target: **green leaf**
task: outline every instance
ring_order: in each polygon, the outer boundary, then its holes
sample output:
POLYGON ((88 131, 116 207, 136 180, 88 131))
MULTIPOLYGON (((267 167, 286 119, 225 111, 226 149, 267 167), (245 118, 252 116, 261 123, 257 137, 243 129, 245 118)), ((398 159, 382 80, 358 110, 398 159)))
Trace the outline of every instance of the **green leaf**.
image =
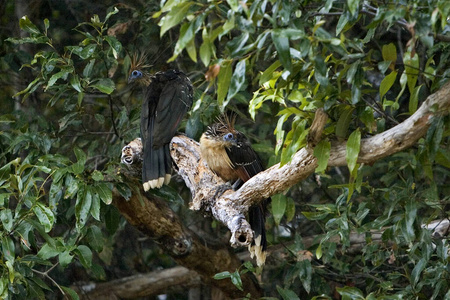
POLYGON ((47 233, 52 229, 55 219, 55 217, 51 209, 50 209, 41 203, 38 202, 33 209, 33 211, 37 217, 41 225, 43 225, 47 233))
POLYGON ((92 204, 91 206, 90 213, 95 220, 100 221, 100 198, 98 194, 92 191, 91 192, 92 188, 91 187, 87 188, 89 189, 92 196, 92 204))
POLYGON ((274 218, 275 224, 278 226, 286 210, 286 196, 282 194, 277 194, 273 196, 272 197, 271 207, 272 209, 272 214, 274 218))
POLYGON ((312 270, 311 262, 307 259, 305 259, 301 261, 297 263, 297 264, 299 268, 299 277, 304 288, 307 293, 309 294, 311 290, 312 270))
POLYGON ((352 287, 346 286, 342 288, 336 288, 336 289, 341 296, 345 299, 344 297, 347 297, 347 299, 357 300, 359 299, 363 300, 365 299, 363 294, 362 291, 355 287, 352 287))
POLYGON ((105 39, 110 46, 113 52, 113 55, 115 59, 118 59, 118 55, 121 51, 122 47, 122 45, 115 37, 111 36, 105 36, 105 39))
POLYGON ((71 300, 79 300, 79 296, 78 295, 74 290, 68 287, 62 286, 60 286, 64 291, 67 295, 69 295, 71 300))
POLYGON ((48 82, 46 87, 45 90, 46 91, 55 84, 57 80, 61 78, 66 79, 68 74, 69 74, 68 70, 61 70, 61 71, 52 75, 48 82))
POLYGON ((357 129, 350 135, 346 145, 346 159, 348 167, 351 173, 352 173, 356 166, 360 150, 361 133, 359 129, 357 129))
POLYGON ((91 190, 86 187, 86 185, 82 185, 79 189, 77 193, 77 198, 75 206, 76 226, 78 229, 82 228, 85 224, 87 220, 91 208, 92 202, 92 195, 90 191, 91 190))
POLYGON ((37 27, 33 24, 27 16, 23 16, 19 21, 19 25, 21 29, 31 34, 36 35, 41 34, 41 33, 37 27))
POLYGON ((218 273, 213 276, 214 279, 219 280, 229 278, 231 277, 231 273, 228 271, 223 271, 225 272, 218 273))
POLYGON ((286 220, 287 222, 291 222, 293 219, 295 215, 296 209, 294 200, 291 198, 287 198, 286 205, 286 212, 285 210, 286 220))
POLYGON ((339 20, 336 26, 336 36, 340 36, 338 35, 341 33, 345 26, 348 22, 349 21, 346 14, 342 14, 339 18, 339 20))
POLYGON ((281 62, 278 60, 277 60, 273 63, 261 74, 259 82, 259 85, 262 85, 272 79, 274 74, 275 70, 281 66, 281 62))
POLYGON ((71 263, 72 259, 73 259, 73 255, 70 254, 70 251, 66 250, 65 252, 59 253, 58 258, 60 265, 64 268, 71 263))
POLYGON ((284 29, 274 29, 271 33, 272 40, 274 44, 278 54, 281 63, 284 67, 284 68, 290 72, 292 71, 292 64, 291 60, 290 51, 289 39, 286 35, 284 31, 284 29))
POLYGON ((186 1, 183 1, 171 9, 165 16, 161 18, 160 22, 157 24, 161 27, 160 34, 161 37, 171 28, 177 25, 187 16, 187 12, 192 4, 195 4, 195 2, 186 1))
POLYGON ((397 57, 396 46, 392 43, 391 43, 387 45, 383 45, 382 50, 382 56, 384 61, 389 62, 389 65, 393 67, 391 68, 394 69, 395 63, 397 61, 397 57))
POLYGON ((227 101, 223 103, 223 107, 221 110, 222 112, 225 108, 225 107, 231 99, 233 97, 240 91, 243 86, 245 82, 246 63, 246 59, 243 59, 237 63, 233 75, 232 74, 230 85, 228 90, 227 101))
POLYGON ((316 168, 315 173, 319 173, 323 172, 326 168, 328 164, 328 160, 330 156, 331 143, 327 140, 321 140, 314 149, 314 155, 317 159, 318 166, 316 168))
POLYGON ((102 201, 107 205, 111 204, 112 200, 112 185, 105 182, 101 182, 94 185, 95 191, 99 196, 102 201))
POLYGON ((103 174, 101 174, 103 173, 97 170, 94 170, 91 175, 92 179, 95 181, 102 181, 104 178, 103 174))
POLYGON ((239 273, 237 269, 235 272, 230 274, 231 281, 239 290, 243 291, 243 287, 241 278, 239 273))
POLYGON ((384 95, 386 94, 395 82, 395 81, 397 77, 397 72, 395 71, 393 71, 383 79, 380 85, 379 91, 380 95, 380 99, 383 99, 384 95))
POLYGON ((107 78, 102 78, 95 83, 91 85, 90 86, 98 90, 103 93, 107 94, 111 94, 115 89, 115 85, 113 81, 111 79, 107 78))
POLYGON ((71 86, 77 91, 80 92, 82 92, 82 89, 78 75, 72 75, 70 81, 71 86))
POLYGON ((47 260, 60 254, 60 251, 59 251, 47 243, 43 245, 37 254, 37 256, 44 260, 47 260))
POLYGON ((77 175, 81 174, 84 170, 85 165, 87 158, 87 157, 84 151, 77 147, 75 147, 74 150, 77 160, 77 162, 72 165, 72 172, 76 175, 77 175))
POLYGON ((204 28, 202 33, 203 41, 202 45, 200 47, 199 52, 200 58, 203 63, 206 67, 210 65, 209 64, 211 59, 212 52, 211 48, 213 47, 212 41, 208 35, 206 28, 204 28))
POLYGON ((237 12, 239 8, 239 4, 238 0, 227 0, 227 2, 231 8, 234 12, 237 12))
POLYGON ((414 268, 411 273, 411 282, 413 287, 415 287, 418 283, 420 279, 420 276, 422 272, 425 268, 427 263, 427 259, 424 257, 423 257, 415 264, 414 268))
POLYGON ((91 59, 87 65, 85 67, 83 71, 83 77, 88 78, 92 75, 92 71, 95 63, 95 59, 91 59))
POLYGON ((360 0, 347 0, 347 2, 348 8, 351 14, 351 15, 355 15, 355 13, 357 13, 359 5, 360 0))
POLYGON ((410 93, 409 108, 409 112, 411 115, 416 112, 418 105, 419 96, 421 88, 424 85, 419 85, 421 86, 416 86, 414 89, 414 91, 411 95, 410 93))
POLYGON ((425 138, 428 152, 428 157, 430 161, 434 161, 436 154, 439 150, 442 139, 444 132, 445 124, 444 126, 444 121, 442 117, 435 117, 432 122, 428 130, 425 138))
POLYGON ((403 60, 405 68, 405 73, 407 77, 407 83, 410 93, 413 94, 418 79, 418 75, 420 71, 419 60, 418 54, 416 52, 411 58, 411 52, 407 51, 404 55, 403 60))
POLYGON ((101 230, 98 226, 94 225, 89 226, 86 236, 87 241, 92 249, 99 253, 103 250, 104 244, 104 239, 101 230))
POLYGON ((13 219, 12 213, 11 209, 7 208, 9 209, 4 209, 0 211, 0 218, 4 229, 8 232, 10 232, 12 229, 14 224, 13 219))
POLYGON ((79 245, 74 251, 78 256, 81 263, 84 267, 85 269, 89 269, 92 265, 92 252, 90 248, 84 245, 79 245))
POLYGON ((338 120, 336 124, 336 135, 338 138, 343 139, 346 137, 349 126, 352 119, 352 115, 354 108, 349 106, 344 106, 346 107, 343 107, 338 120))
POLYGON ((221 66, 219 73, 217 77, 217 100, 219 107, 224 108, 223 104, 226 94, 227 96, 228 88, 229 88, 232 75, 232 61, 230 60, 226 60, 222 61, 221 66))
POLYGON ((8 261, 14 263, 15 257, 15 247, 14 243, 12 239, 6 236, 3 236, 1 240, 2 253, 4 258, 8 261))
POLYGON ((295 292, 289 289, 285 289, 277 285, 276 287, 278 292, 283 299, 284 300, 300 300, 300 299, 295 293, 295 292))

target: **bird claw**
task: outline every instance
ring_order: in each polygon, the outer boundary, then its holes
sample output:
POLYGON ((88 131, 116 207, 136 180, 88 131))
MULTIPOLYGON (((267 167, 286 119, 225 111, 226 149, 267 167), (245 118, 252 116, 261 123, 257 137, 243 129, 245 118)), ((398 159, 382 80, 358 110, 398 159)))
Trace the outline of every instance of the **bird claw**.
POLYGON ((222 194, 228 190, 234 190, 232 186, 228 183, 225 183, 215 188, 215 193, 213 197, 215 199, 216 199, 223 195, 222 194))

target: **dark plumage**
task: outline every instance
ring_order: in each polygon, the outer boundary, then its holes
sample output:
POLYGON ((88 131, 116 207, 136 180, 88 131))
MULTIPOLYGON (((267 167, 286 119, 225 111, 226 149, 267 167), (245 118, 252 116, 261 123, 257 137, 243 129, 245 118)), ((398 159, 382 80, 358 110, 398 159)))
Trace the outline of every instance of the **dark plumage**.
POLYGON ((159 188, 170 181, 172 164, 170 153, 170 142, 175 134, 180 123, 183 118, 192 105, 193 101, 193 88, 189 79, 183 72, 176 70, 170 70, 163 72, 158 72, 152 75, 145 71, 146 65, 143 65, 143 58, 138 61, 134 60, 130 72, 128 81, 137 83, 144 88, 144 99, 142 105, 140 130, 144 150, 142 175, 144 190, 146 191, 152 188, 159 188))
MULTIPOLYGON (((234 118, 230 119, 224 117, 219 122, 209 126, 207 130, 202 136, 200 140, 201 154, 211 170, 225 181, 235 181, 234 187, 238 188, 245 182, 258 173, 264 170, 261 160, 251 146, 251 144, 244 134, 234 129, 234 118)), ((267 243, 265 229, 265 219, 266 207, 271 199, 267 199, 259 205, 249 208, 249 222, 254 232, 254 240, 249 249, 252 256, 256 256, 258 265, 261 266, 265 263, 267 243)))

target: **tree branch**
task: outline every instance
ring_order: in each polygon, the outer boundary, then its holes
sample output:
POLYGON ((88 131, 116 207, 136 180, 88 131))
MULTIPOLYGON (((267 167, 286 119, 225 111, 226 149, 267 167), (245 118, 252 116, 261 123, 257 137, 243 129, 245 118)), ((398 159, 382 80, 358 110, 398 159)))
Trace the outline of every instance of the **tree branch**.
MULTIPOLYGON (((246 245, 252 240, 252 234, 243 216, 249 207, 275 194, 280 193, 306 178, 313 173, 317 165, 317 161, 308 147, 299 150, 292 158, 291 162, 282 166, 277 164, 251 178, 237 191, 228 190, 217 199, 214 199, 214 187, 222 181, 208 170, 200 157, 198 144, 187 137, 177 136, 172 141, 172 155, 174 162, 178 167, 179 172, 190 189, 193 197, 191 208, 195 210, 201 209, 212 213, 214 217, 227 226, 232 234, 231 245, 246 245)), ((450 107, 450 81, 439 90, 428 97, 417 111, 409 118, 400 124, 382 133, 361 140, 361 148, 358 159, 358 163, 371 163, 412 146, 416 141, 425 135, 434 117, 448 114, 450 107)), ((328 166, 345 166, 346 142, 337 142, 332 145, 328 166)), ((324 125, 323 118, 320 122, 324 125)))

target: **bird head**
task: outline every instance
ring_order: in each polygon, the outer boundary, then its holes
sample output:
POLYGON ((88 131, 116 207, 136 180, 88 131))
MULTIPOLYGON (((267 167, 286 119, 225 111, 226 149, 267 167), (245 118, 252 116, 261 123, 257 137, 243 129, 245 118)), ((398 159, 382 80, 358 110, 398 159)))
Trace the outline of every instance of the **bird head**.
POLYGON ((218 118, 218 122, 213 124, 209 126, 207 131, 205 133, 206 138, 214 140, 219 143, 226 147, 229 147, 237 144, 237 140, 239 133, 238 131, 234 129, 234 125, 236 117, 235 115, 230 117, 223 115, 218 118))
POLYGON ((128 78, 128 83, 136 83, 140 85, 147 86, 151 83, 151 78, 150 74, 145 70, 151 67, 152 66, 145 63, 147 56, 144 54, 135 54, 132 59, 128 78))

